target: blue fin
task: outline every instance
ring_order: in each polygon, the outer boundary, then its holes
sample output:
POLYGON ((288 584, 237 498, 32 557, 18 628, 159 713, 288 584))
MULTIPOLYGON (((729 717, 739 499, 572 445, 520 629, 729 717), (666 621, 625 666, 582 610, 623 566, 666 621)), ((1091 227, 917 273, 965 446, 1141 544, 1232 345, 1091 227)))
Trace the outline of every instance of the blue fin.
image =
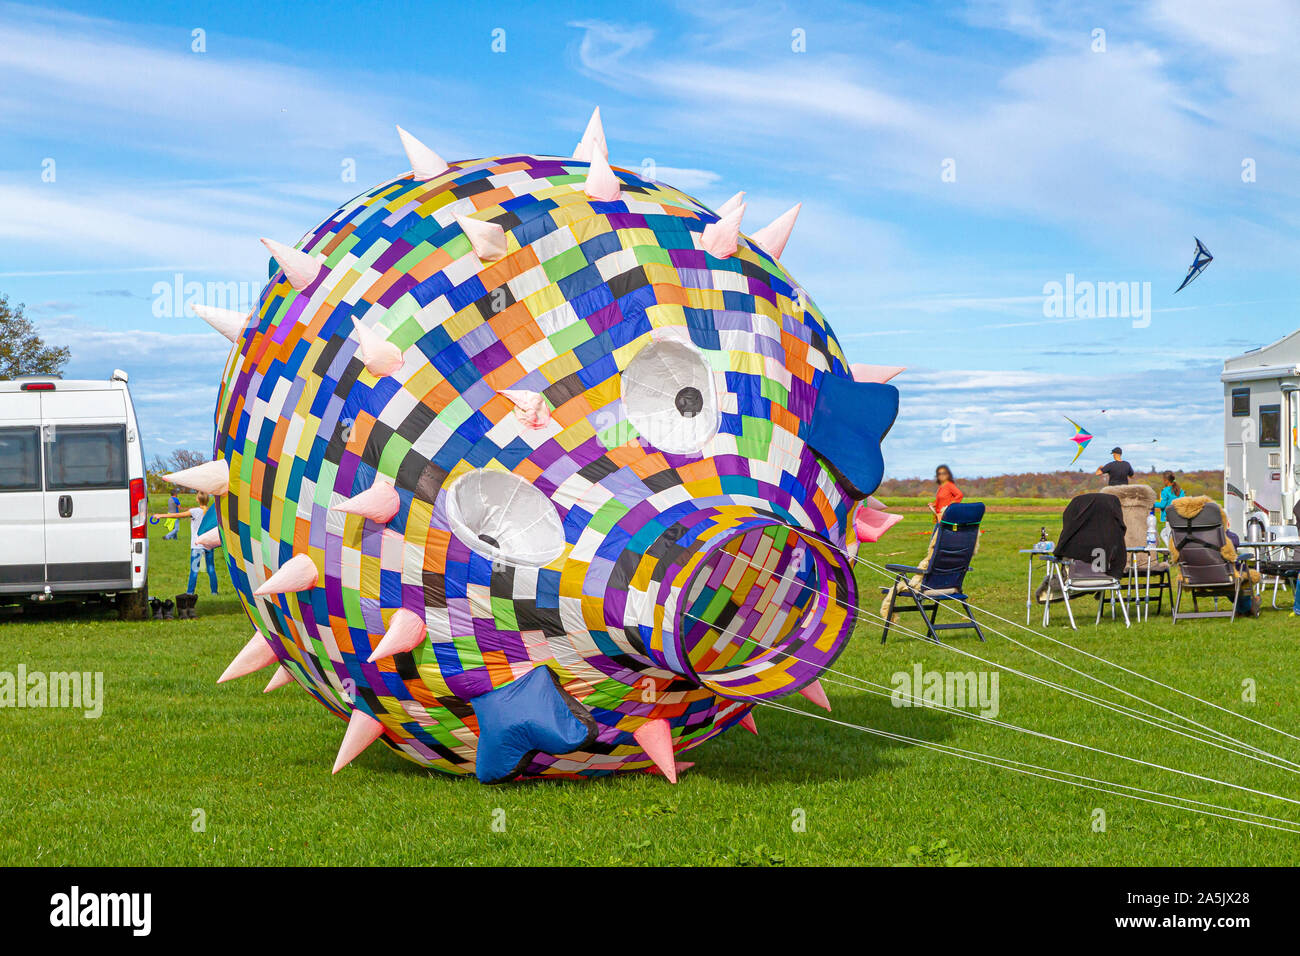
POLYGON ((563 754, 577 750, 594 741, 598 729, 594 720, 571 695, 562 690, 554 673, 547 666, 539 666, 526 675, 504 686, 476 697, 471 701, 479 726, 475 773, 482 783, 498 783, 508 781, 523 772, 536 753, 563 754))
POLYGON ((861 382, 827 373, 822 376, 812 417, 805 434, 805 442, 829 462, 863 498, 872 493, 883 479, 884 465, 880 445, 895 421, 899 406, 899 393, 895 387, 886 384, 861 382))

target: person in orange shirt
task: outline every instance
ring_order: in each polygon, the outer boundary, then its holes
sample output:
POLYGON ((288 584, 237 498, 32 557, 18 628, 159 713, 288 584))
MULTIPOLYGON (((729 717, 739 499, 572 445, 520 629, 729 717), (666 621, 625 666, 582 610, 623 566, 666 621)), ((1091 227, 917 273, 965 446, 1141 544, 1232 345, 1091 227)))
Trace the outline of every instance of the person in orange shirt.
POLYGON ((941 518, 942 514, 948 505, 962 501, 963 494, 953 480, 952 474, 948 466, 940 464, 936 469, 935 478, 938 487, 934 502, 928 505, 937 523, 941 518))

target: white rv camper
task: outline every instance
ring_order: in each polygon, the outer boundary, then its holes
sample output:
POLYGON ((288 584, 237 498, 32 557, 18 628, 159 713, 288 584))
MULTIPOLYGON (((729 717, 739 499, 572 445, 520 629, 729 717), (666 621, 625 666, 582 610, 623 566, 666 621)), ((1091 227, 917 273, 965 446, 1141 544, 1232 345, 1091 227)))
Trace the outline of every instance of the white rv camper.
POLYGON ((147 617, 148 540, 144 454, 125 372, 117 369, 109 381, 68 381, 52 376, 30 376, 0 383, 0 604, 70 600, 114 596, 124 618, 147 617))
POLYGON ((1295 523, 1293 513, 1300 496, 1300 452, 1297 448, 1297 430, 1300 419, 1300 330, 1271 344, 1226 360, 1221 378, 1225 399, 1224 500, 1231 527, 1248 539, 1266 540, 1274 530, 1295 523))

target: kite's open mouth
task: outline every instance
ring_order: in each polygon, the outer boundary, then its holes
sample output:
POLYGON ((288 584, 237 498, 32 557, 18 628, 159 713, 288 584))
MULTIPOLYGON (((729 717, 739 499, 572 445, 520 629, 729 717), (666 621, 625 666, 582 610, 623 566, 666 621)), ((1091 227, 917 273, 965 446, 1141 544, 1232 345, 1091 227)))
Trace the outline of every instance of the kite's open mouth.
POLYGON ((815 681, 836 658, 854 624, 855 583, 845 554, 811 533, 798 531, 772 519, 755 516, 727 535, 708 543, 685 585, 676 608, 675 650, 688 672, 721 695, 738 698, 783 696, 815 681))

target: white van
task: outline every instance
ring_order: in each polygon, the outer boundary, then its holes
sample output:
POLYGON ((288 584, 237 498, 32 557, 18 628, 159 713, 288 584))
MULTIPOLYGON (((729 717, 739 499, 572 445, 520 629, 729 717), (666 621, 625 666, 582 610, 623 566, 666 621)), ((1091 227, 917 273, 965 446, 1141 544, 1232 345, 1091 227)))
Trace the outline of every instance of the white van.
POLYGON ((148 557, 146 484, 142 444, 125 372, 116 369, 109 381, 67 381, 51 376, 28 376, 0 383, 0 604, 115 596, 123 618, 146 618, 148 557))

